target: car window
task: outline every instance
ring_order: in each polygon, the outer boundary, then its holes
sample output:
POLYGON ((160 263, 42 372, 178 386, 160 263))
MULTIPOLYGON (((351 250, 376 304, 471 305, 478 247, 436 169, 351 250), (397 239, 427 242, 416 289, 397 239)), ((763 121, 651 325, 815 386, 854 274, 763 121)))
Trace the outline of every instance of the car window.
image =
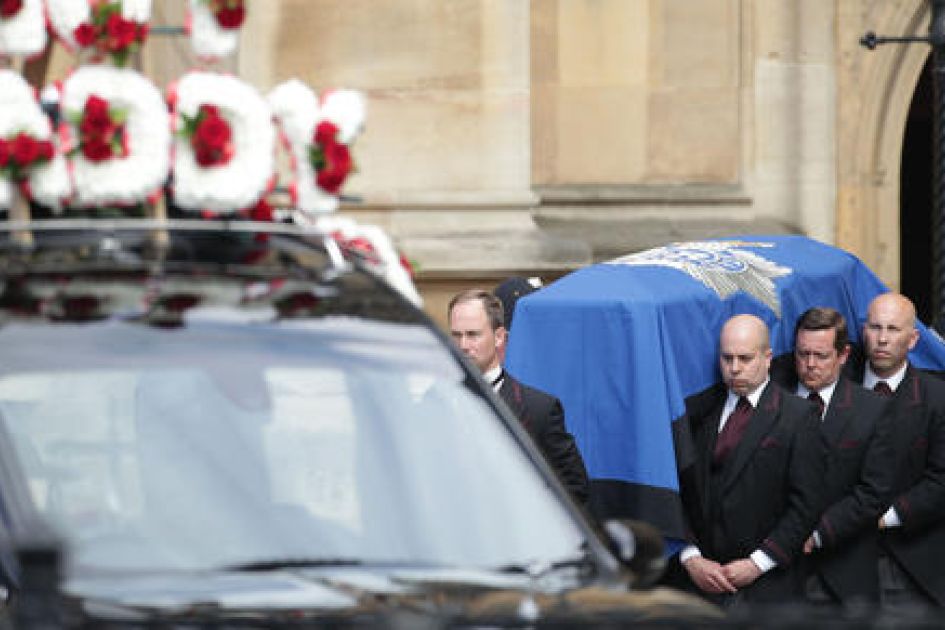
POLYGON ((203 569, 278 559, 353 559, 368 562, 410 562, 490 567, 572 557, 583 541, 580 530, 492 409, 462 383, 465 374, 439 338, 422 326, 342 316, 274 322, 246 321, 221 308, 194 315, 186 325, 168 329, 113 319, 82 324, 14 322, 0 329, 0 415, 27 477, 31 499, 67 539, 71 567, 102 570, 203 569))

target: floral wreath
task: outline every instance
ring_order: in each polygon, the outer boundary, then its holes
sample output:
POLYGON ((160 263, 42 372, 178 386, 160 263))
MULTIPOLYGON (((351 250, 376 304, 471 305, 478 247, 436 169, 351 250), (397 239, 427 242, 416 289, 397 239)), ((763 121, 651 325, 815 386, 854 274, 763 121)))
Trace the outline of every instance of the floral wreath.
POLYGON ((100 206, 136 204, 151 199, 162 191, 169 168, 170 134, 166 101, 152 82, 133 70, 100 65, 90 65, 79 68, 66 79, 63 85, 61 103, 63 118, 60 128, 64 152, 69 156, 69 164, 75 190, 77 204, 81 206, 100 206))
POLYGON ((7 55, 24 55, 29 56, 41 53, 47 44, 47 35, 42 0, 0 0, 0 54, 7 55))
POLYGON ((130 55, 138 50, 149 36, 150 0, 46 0, 50 24, 53 30, 68 49, 92 51, 94 58, 110 57, 115 64, 121 66, 126 64, 130 55))
POLYGON ((173 155, 174 203, 183 209, 216 213, 230 213, 253 206, 274 186, 275 162, 275 130, 272 123, 272 115, 266 103, 252 87, 229 75, 207 72, 194 71, 187 74, 168 90, 173 113, 172 121, 177 131, 173 155))
POLYGON ((198 57, 210 59, 220 58, 233 53, 238 45, 239 33, 246 16, 246 4, 244 0, 189 0, 189 10, 186 22, 186 29, 190 35, 192 47, 198 57))

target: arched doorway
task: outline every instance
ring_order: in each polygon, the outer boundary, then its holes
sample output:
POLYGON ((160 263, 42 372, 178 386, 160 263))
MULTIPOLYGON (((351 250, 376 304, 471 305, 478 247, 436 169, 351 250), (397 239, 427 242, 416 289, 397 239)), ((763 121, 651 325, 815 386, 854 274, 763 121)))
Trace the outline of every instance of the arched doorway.
POLYGON ((932 219, 933 205, 932 191, 933 173, 933 157, 932 152, 933 130, 931 63, 930 58, 924 65, 913 95, 904 131, 900 177, 900 290, 915 302, 919 318, 929 324, 933 318, 932 296, 933 292, 932 245, 934 226, 932 219))

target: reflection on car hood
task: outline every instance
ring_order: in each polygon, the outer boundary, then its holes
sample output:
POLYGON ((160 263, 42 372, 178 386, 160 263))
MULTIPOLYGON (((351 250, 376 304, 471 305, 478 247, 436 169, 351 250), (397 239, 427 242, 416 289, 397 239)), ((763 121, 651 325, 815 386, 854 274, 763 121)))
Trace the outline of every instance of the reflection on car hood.
POLYGON ((718 611, 696 598, 670 590, 628 591, 622 587, 594 585, 568 589, 539 584, 527 576, 470 570, 432 570, 420 569, 377 571, 353 567, 325 569, 298 569, 248 573, 176 574, 82 578, 70 580, 66 588, 71 600, 70 616, 103 621, 136 623, 145 620, 169 620, 193 623, 218 621, 222 619, 264 620, 268 628, 282 623, 294 625, 306 620, 320 623, 341 621, 354 624, 399 622, 450 625, 487 623, 501 627, 539 619, 585 623, 651 619, 717 619, 718 611))

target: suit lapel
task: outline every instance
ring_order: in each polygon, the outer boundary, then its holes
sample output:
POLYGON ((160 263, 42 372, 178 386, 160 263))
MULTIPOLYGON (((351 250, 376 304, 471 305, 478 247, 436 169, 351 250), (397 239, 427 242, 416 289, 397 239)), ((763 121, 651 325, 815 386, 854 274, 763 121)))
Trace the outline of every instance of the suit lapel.
POLYGON ((754 454, 762 438, 768 434, 779 418, 781 401, 781 390, 773 382, 769 382, 765 389, 742 437, 732 456, 732 462, 725 468, 724 475, 723 488, 727 488, 737 477, 754 454))
POLYGON ((853 417, 853 383, 846 378, 841 377, 833 393, 823 421, 822 430, 829 444, 834 447, 846 430, 853 417))

